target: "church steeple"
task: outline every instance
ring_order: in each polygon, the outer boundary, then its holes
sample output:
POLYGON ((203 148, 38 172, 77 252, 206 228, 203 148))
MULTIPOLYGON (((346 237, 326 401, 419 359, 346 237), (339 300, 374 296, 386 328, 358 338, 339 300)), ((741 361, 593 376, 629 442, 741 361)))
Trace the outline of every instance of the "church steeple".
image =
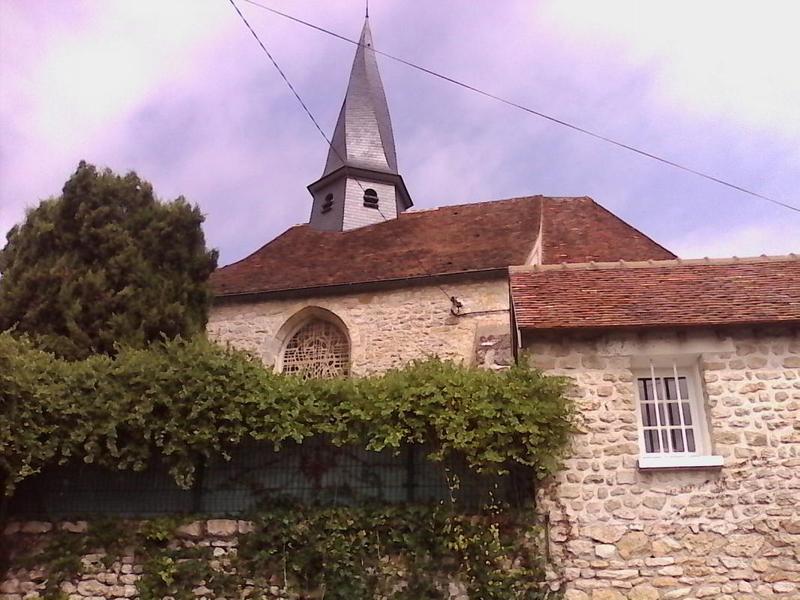
POLYGON ((334 132, 323 175, 333 172, 344 164, 397 173, 396 153, 389 111, 374 51, 372 51, 372 38, 368 20, 366 18, 353 64, 345 97, 334 132))
POLYGON ((314 198, 310 223, 319 229, 344 230, 375 223, 392 218, 413 204, 398 171, 394 139, 388 106, 378 67, 367 15, 356 52, 345 97, 337 122, 322 177, 308 187, 314 198))

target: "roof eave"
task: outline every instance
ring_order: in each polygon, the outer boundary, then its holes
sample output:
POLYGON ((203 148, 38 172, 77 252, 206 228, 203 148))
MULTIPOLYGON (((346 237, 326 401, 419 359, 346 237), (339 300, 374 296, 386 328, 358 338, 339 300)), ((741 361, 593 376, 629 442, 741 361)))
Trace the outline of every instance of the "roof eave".
POLYGON ((721 322, 689 323, 642 324, 608 325, 568 326, 557 326, 543 327, 517 324, 518 329, 523 333, 533 334, 576 333, 604 333, 642 331, 646 330, 659 331, 670 329, 677 330, 719 328, 790 326, 800 326, 800 318, 749 320, 721 322))
POLYGON ((513 265, 508 268, 511 275, 580 270, 597 270, 618 269, 625 270, 656 267, 707 266, 742 265, 764 263, 774 263, 800 261, 800 254, 791 253, 786 255, 765 255, 745 257, 734 257, 687 259, 655 259, 636 261, 627 261, 623 260, 615 261, 571 263, 564 262, 560 263, 528 265, 513 265))
POLYGON ((439 280, 450 280, 460 278, 507 278, 507 268, 503 267, 426 275, 347 283, 268 290, 227 293, 213 295, 214 302, 221 302, 241 300, 254 300, 295 295, 316 295, 337 294, 363 290, 397 286, 407 284, 422 284, 439 280))

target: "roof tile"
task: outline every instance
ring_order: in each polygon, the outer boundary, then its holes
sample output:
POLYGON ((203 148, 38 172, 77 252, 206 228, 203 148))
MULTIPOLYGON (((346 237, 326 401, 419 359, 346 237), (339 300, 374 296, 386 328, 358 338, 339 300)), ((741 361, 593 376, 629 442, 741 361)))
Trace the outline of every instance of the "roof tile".
POLYGON ((521 329, 542 330, 673 327, 747 324, 800 323, 800 258, 793 256, 709 261, 656 261, 632 264, 590 264, 532 269, 512 268, 510 276, 512 298, 517 326, 521 329))
POLYGON ((504 269, 510 265, 526 263, 538 238, 541 215, 544 219, 544 262, 629 259, 633 260, 673 258, 671 253, 587 198, 550 198, 534 196, 406 212, 386 222, 346 231, 321 231, 306 225, 294 226, 243 260, 217 270, 210 279, 216 296, 227 296, 285 291, 504 269))

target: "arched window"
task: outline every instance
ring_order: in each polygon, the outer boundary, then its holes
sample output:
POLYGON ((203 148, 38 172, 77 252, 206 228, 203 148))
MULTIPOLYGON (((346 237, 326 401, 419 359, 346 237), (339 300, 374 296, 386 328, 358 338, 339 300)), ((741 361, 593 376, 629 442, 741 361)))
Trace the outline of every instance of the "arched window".
POLYGON ((367 188, 364 192, 364 206, 371 208, 378 208, 378 195, 376 191, 371 188, 367 188))
POLYGON ((347 335, 335 323, 315 317, 308 321, 293 334, 286 344, 283 352, 282 363, 282 372, 299 374, 306 378, 329 378, 348 375, 350 367, 350 345, 347 335))

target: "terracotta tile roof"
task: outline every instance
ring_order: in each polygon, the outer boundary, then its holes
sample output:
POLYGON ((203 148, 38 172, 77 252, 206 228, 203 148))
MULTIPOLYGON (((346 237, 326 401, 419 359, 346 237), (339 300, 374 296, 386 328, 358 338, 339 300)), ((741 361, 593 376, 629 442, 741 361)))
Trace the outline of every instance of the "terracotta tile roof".
POLYGON ((294 226, 243 260, 217 270, 211 277, 212 288, 217 297, 390 281, 420 277, 505 269, 510 265, 527 263, 538 238, 540 219, 543 215, 544 261, 635 260, 672 258, 674 255, 587 198, 550 198, 535 196, 496 201, 444 207, 432 210, 404 212, 397 219, 343 232, 320 231, 305 225, 294 226))
POLYGON ((675 255, 611 213, 589 197, 571 199, 553 198, 544 204, 542 264, 547 264, 623 260, 633 261, 651 259, 657 260, 675 258, 675 255))
POLYGON ((511 292, 517 326, 521 329, 542 330, 672 327, 745 324, 800 323, 800 256, 792 255, 784 257, 767 257, 740 259, 698 260, 675 260, 629 263, 578 264, 558 266, 514 267, 510 269, 511 292))

